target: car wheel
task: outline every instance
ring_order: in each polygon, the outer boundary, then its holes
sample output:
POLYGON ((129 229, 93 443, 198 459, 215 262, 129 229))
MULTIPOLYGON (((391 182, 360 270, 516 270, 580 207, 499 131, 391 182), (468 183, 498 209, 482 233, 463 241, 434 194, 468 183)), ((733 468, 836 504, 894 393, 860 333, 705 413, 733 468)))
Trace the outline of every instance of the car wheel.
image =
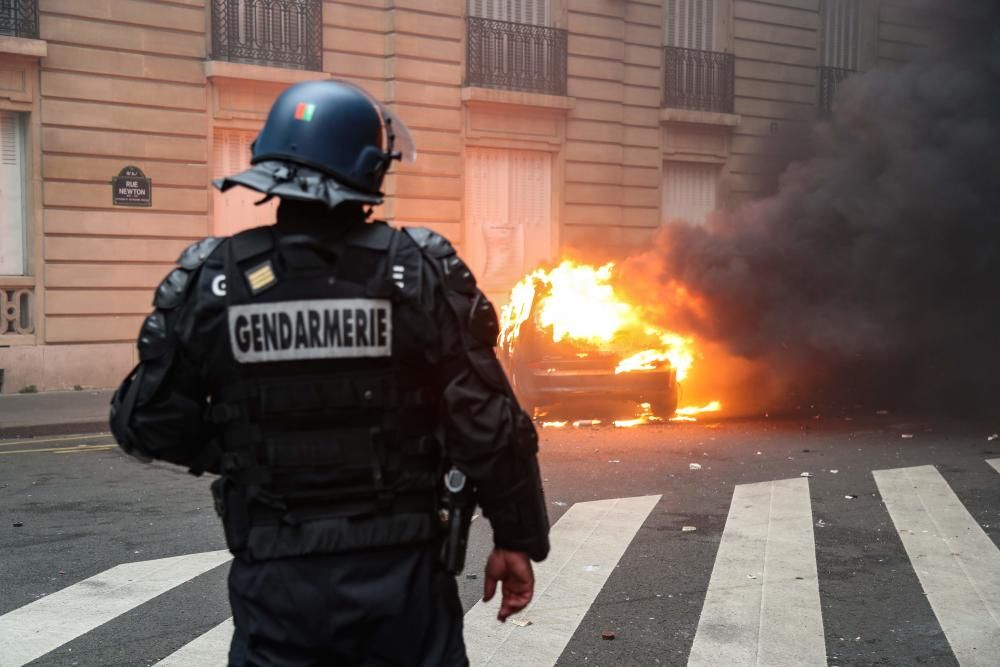
POLYGON ((646 400, 650 405, 651 412, 656 416, 665 419, 672 417, 677 409, 677 400, 676 393, 668 396, 651 397, 646 400))

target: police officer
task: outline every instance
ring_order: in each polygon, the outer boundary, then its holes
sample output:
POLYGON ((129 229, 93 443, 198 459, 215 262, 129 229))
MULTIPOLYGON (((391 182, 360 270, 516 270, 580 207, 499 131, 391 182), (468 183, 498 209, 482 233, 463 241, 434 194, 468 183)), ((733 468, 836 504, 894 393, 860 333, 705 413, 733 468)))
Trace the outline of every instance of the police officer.
POLYGON ((155 293, 153 313, 143 323, 138 342, 139 362, 112 398, 111 429, 124 451, 143 460, 157 459, 220 475, 211 486, 234 560, 228 581, 236 630, 230 652, 231 665, 467 665, 454 571, 461 567, 462 526, 442 528, 442 480, 446 472, 452 492, 445 506, 453 518, 463 509, 466 530, 470 507, 459 500, 471 490, 492 526, 495 546, 486 563, 485 599, 502 583, 501 621, 527 605, 533 595, 532 561, 548 555, 548 524, 536 456, 537 438, 533 424, 517 403, 493 352, 499 328, 494 309, 446 238, 424 228, 397 229, 368 219, 371 206, 382 202, 381 183, 393 160, 415 157, 406 125, 379 103, 351 84, 329 80, 295 84, 278 97, 253 148, 251 169, 214 183, 223 191, 240 185, 280 199, 276 225, 251 229, 227 238, 207 238, 189 247, 155 293))

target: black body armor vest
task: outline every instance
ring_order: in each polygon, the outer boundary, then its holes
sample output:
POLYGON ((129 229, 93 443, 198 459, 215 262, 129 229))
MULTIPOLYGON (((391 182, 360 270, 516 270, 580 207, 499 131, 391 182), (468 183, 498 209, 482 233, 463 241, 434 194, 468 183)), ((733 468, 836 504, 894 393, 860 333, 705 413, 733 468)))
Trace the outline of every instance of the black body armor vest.
POLYGON ((320 228, 266 227, 241 232, 219 248, 225 259, 226 328, 211 368, 211 420, 219 428, 223 475, 214 489, 231 551, 247 561, 428 541, 437 535, 436 506, 442 470, 441 449, 436 432, 441 388, 433 369, 436 328, 421 301, 421 254, 406 235, 381 223, 352 226, 345 234, 320 228))

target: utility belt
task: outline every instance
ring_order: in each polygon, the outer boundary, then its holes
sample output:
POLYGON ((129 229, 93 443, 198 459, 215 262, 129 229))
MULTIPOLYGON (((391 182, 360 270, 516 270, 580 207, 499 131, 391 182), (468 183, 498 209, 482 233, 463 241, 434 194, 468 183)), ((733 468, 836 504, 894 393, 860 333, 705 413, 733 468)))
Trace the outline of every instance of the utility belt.
POLYGON ((227 477, 222 477, 213 482, 212 489, 216 510, 222 519, 227 546, 236 557, 249 562, 296 556, 306 556, 416 543, 430 543, 440 538, 440 530, 436 510, 439 500, 433 491, 394 494, 391 498, 345 498, 329 500, 318 506, 286 505, 279 499, 262 495, 258 489, 249 488, 227 477))
MULTIPOLYGON (((439 501, 440 445, 432 435, 383 430, 376 427, 273 433, 253 424, 236 423, 225 426, 221 458, 223 476, 213 487, 217 510, 223 519, 228 545, 235 554, 246 548, 252 529, 263 526, 304 527, 314 531, 325 521, 329 530, 352 531, 352 525, 330 521, 360 517, 383 517, 420 514, 435 519, 439 501)), ((282 533, 282 540, 306 539, 302 529, 282 533)))
POLYGON ((319 548, 334 549, 341 541, 353 548, 363 548, 366 540, 429 539, 437 535, 437 511, 440 500, 441 445, 435 435, 437 402, 426 390, 403 388, 393 372, 381 369, 366 373, 355 372, 329 373, 320 378, 268 377, 226 385, 215 391, 206 417, 220 430, 222 478, 212 488, 226 530, 227 544, 234 553, 253 552, 263 535, 285 553, 312 553, 319 548), (414 522, 424 526, 416 537, 401 528, 403 515, 424 517, 414 522), (392 528, 381 537, 366 516, 392 528))

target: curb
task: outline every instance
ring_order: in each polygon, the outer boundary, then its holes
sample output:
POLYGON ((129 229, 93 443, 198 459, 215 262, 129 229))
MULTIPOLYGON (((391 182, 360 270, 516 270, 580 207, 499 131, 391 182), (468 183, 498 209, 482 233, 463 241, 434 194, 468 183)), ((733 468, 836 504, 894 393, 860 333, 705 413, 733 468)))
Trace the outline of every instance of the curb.
POLYGON ((40 424, 5 426, 0 426, 0 439, 30 438, 44 436, 81 435, 109 433, 109 422, 105 419, 100 421, 73 422, 49 424, 40 424))

